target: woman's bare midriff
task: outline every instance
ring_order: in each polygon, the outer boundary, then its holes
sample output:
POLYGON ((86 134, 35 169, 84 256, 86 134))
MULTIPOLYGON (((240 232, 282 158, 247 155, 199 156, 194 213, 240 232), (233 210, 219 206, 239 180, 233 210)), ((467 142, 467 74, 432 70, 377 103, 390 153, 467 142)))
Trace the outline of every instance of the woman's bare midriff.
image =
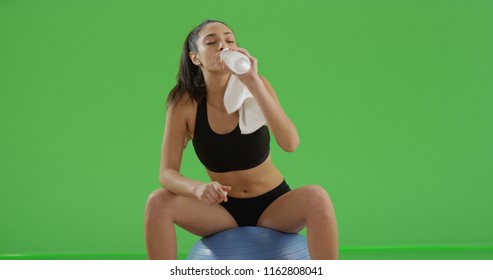
MULTIPOLYGON (((216 181, 223 185, 232 187, 232 189, 228 194, 229 196, 237 198, 244 198, 255 197, 265 193, 275 188, 282 182, 284 178, 280 172, 273 163, 271 158, 271 154, 269 154, 268 158, 261 164, 253 168, 245 170, 233 171, 222 173, 213 172, 206 169, 211 181, 216 181)), ((197 107, 197 103, 193 102, 189 103, 187 121, 187 130, 188 138, 192 140, 195 126, 195 119, 197 107)))
POLYGON ((232 190, 227 194, 232 197, 241 198, 255 197, 267 192, 278 186, 284 179, 282 175, 274 165, 271 159, 271 155, 269 154, 268 158, 260 165, 247 170, 233 171, 222 173, 218 173, 207 170, 207 172, 212 181, 216 181, 223 185, 232 187, 232 190))

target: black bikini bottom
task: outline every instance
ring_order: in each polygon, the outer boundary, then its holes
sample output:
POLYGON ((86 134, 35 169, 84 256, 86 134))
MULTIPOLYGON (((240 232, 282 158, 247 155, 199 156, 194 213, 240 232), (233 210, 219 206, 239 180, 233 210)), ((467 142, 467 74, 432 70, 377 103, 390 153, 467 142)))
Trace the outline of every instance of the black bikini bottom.
POLYGON ((240 198, 228 197, 228 201, 220 203, 233 217, 237 223, 239 227, 246 226, 256 226, 259 219, 262 214, 267 207, 274 201, 279 197, 291 190, 289 186, 284 179, 280 185, 268 192, 256 197, 248 198, 240 198))

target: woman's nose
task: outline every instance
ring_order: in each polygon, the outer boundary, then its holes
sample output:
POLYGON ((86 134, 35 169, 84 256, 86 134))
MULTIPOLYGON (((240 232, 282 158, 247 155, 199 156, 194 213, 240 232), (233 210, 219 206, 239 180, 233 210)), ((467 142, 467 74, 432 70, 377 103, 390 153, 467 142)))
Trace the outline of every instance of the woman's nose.
POLYGON ((224 41, 220 41, 219 44, 219 50, 223 50, 226 46, 226 43, 224 41))

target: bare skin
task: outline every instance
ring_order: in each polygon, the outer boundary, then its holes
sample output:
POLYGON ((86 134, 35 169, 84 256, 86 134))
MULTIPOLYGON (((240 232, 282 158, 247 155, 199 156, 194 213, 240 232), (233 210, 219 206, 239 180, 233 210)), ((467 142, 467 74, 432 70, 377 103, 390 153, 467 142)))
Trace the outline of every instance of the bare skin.
MULTIPOLYGON (((238 226, 233 218, 219 203, 227 200, 227 196, 242 198, 254 197, 265 193, 279 185, 284 180, 283 176, 273 163, 270 155, 262 164, 247 170, 218 173, 207 170, 211 182, 202 182, 187 178, 180 174, 180 167, 185 143, 193 138, 194 133, 197 104, 187 98, 183 98, 168 108, 163 139, 160 175, 161 188, 154 191, 147 201, 145 217, 145 232, 147 252, 149 259, 177 259, 177 250, 175 224, 198 236, 205 236, 238 226)), ((257 74, 257 60, 244 49, 240 49, 236 46, 234 35, 228 27, 220 23, 208 23, 201 32, 197 41, 198 53, 190 53, 190 59, 202 69, 207 89, 207 107, 209 124, 215 133, 224 134, 233 130, 238 124, 238 113, 228 114, 223 103, 224 92, 231 72, 218 58, 219 51, 227 47, 240 51, 250 57, 252 64, 250 71, 237 77, 248 87, 264 114, 271 133, 281 148, 288 152, 294 151, 299 143, 297 130, 282 108, 276 94, 268 81, 257 74)), ((338 259, 338 240, 336 219, 333 206, 328 193, 319 185, 307 185, 295 189, 281 196, 270 205, 260 217, 257 226, 293 233, 298 232, 306 226, 309 252, 312 259, 338 259)))

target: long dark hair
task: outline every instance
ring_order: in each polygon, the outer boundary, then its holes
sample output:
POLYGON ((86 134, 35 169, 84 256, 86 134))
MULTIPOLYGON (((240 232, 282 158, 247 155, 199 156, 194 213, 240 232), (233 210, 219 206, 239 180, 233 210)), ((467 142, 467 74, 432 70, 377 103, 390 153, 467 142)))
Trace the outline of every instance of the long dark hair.
POLYGON ((189 95, 189 100, 199 101, 202 96, 206 94, 205 81, 200 67, 192 62, 189 56, 189 52, 198 52, 197 43, 196 42, 203 27, 209 23, 218 22, 227 26, 224 22, 217 20, 212 20, 208 19, 197 26, 189 33, 185 40, 182 51, 177 78, 177 83, 170 92, 167 98, 166 104, 168 107, 173 104, 178 100, 180 100, 187 92, 189 95))

